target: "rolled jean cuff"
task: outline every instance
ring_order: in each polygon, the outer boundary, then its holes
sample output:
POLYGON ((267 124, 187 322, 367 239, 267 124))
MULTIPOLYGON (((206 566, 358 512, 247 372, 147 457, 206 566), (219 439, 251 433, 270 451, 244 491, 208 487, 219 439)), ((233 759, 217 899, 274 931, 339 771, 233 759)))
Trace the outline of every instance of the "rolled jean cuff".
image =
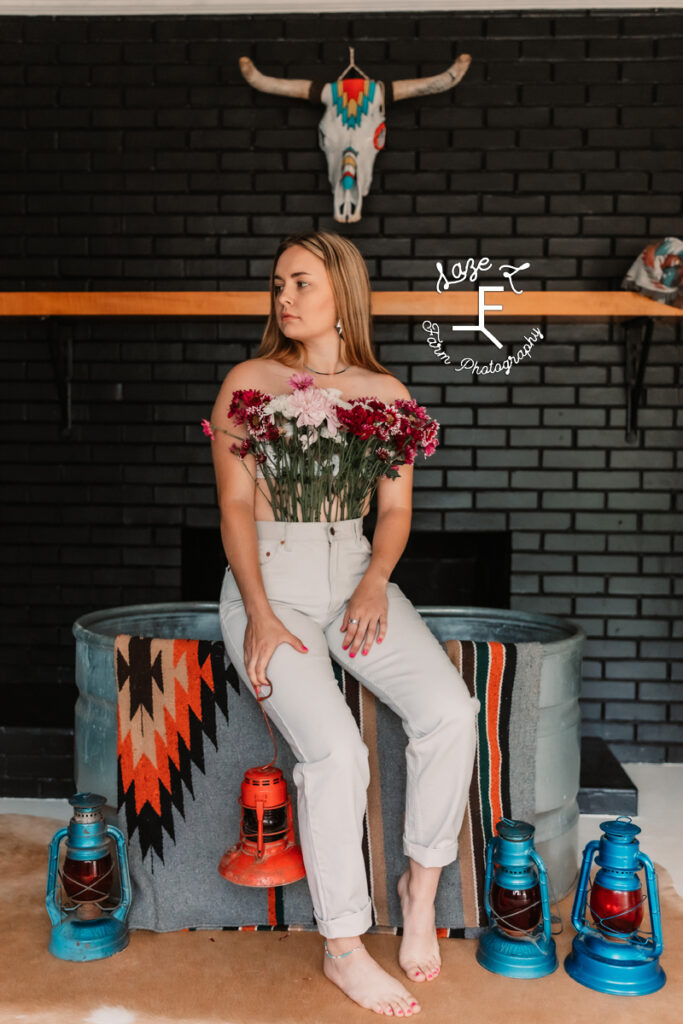
POLYGON ((371 902, 369 899, 367 904, 362 910, 326 921, 321 919, 313 912, 320 934, 327 938, 354 937, 363 933, 369 929, 372 923, 372 911, 371 902))
POLYGON ((451 863, 457 859, 458 853, 458 847, 457 843, 437 849, 426 847, 410 842, 403 836, 403 852, 422 866, 427 867, 442 867, 451 863))

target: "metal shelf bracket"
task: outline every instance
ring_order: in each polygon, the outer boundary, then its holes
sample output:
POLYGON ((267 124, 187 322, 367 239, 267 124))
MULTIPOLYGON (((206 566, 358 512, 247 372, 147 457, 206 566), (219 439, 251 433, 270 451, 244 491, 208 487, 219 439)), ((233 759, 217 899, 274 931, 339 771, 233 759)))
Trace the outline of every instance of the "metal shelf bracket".
POLYGON ((643 382, 655 320, 651 317, 637 317, 624 322, 625 340, 624 363, 625 369, 626 406, 626 440, 630 443, 636 443, 638 435, 638 415, 643 389, 643 382))
POLYGON ((54 377, 61 413, 60 432, 63 437, 71 437, 72 427, 72 390, 73 368, 73 343, 71 327, 62 317, 48 316, 40 318, 48 321, 48 342, 54 377))

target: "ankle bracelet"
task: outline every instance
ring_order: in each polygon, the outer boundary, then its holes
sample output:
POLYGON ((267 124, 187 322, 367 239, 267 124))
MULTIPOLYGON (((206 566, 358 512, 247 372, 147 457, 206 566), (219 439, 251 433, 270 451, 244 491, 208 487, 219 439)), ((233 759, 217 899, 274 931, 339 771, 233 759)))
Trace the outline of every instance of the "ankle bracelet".
POLYGON ((324 943, 325 951, 328 958, 335 959, 346 957, 356 950, 363 948, 362 944, 355 947, 345 953, 341 954, 332 954, 328 951, 327 946, 326 939, 324 943))

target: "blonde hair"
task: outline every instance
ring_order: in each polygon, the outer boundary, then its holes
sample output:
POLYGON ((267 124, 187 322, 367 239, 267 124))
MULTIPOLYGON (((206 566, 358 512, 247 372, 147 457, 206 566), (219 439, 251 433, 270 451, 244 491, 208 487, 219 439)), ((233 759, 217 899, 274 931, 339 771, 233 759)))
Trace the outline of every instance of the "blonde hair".
POLYGON ((371 287, 366 265, 361 253, 351 241, 334 232, 317 231, 291 234, 282 239, 275 254, 269 281, 270 307, 268 318, 256 356, 277 359, 290 367, 299 365, 305 354, 301 343, 284 335, 280 329, 276 315, 274 275, 279 257, 289 247, 300 245, 322 260, 328 274, 342 331, 340 355, 344 362, 386 374, 391 373, 376 359, 373 348, 373 329, 371 311, 371 287))

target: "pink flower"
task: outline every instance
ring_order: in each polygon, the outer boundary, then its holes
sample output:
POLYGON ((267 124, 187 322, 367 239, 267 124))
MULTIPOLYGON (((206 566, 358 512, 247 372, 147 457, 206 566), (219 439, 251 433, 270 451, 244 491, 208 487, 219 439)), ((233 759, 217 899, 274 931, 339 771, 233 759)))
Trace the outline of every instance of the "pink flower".
POLYGON ((233 443, 230 447, 230 451, 236 455, 242 461, 245 457, 245 456, 251 453, 253 445, 250 439, 246 438, 239 444, 233 443))
POLYGON ((339 425, 336 403, 329 395, 326 389, 312 388, 305 387, 296 389, 290 399, 292 408, 297 415, 297 426, 309 426, 318 427, 326 421, 332 435, 336 435, 339 425))
POLYGON ((310 374, 303 372, 299 373, 295 373, 288 378, 287 383, 291 385, 296 390, 304 390, 314 385, 315 381, 314 377, 310 374))
POLYGON ((424 432, 421 442, 425 457, 431 456, 436 449, 439 443, 438 438, 436 437, 439 427, 438 421, 432 420, 424 432))
POLYGON ((211 427, 210 423, 207 419, 203 419, 201 422, 204 434, 209 437, 213 440, 215 440, 215 435, 211 427))

